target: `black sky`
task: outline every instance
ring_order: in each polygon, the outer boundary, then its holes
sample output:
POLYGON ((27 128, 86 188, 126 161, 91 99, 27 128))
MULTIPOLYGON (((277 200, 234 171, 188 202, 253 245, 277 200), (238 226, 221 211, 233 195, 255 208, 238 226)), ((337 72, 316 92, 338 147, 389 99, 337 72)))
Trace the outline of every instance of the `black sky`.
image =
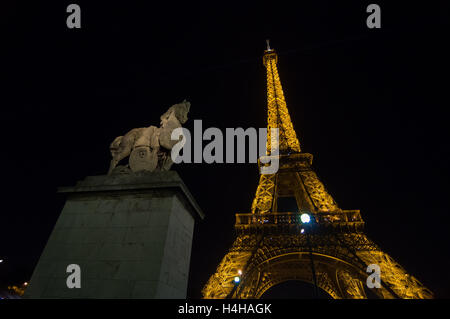
MULTIPOLYGON (((126 1, 119 2, 66 1, 22 3, 17 2, 2 5, 1 76, 2 151, 1 162, 3 178, 0 232, 0 255, 5 261, 0 267, 0 284, 18 283, 28 280, 61 210, 65 198, 55 192, 58 186, 69 186, 86 176, 106 173, 110 157, 108 147, 113 138, 133 128, 158 124, 160 115, 170 106, 187 98, 192 104, 188 128, 193 128, 193 119, 203 119, 203 127, 264 127, 266 123, 266 81, 262 58, 266 37, 279 54, 278 67, 291 117, 304 151, 314 154, 314 168, 342 209, 361 209, 368 235, 439 297, 450 297, 450 282, 448 184, 449 171, 448 112, 448 34, 445 30, 449 16, 448 8, 438 3, 418 5, 406 1, 395 5, 378 1, 382 11, 382 29, 370 31, 365 25, 367 1, 316 1, 303 4, 225 2, 200 4, 170 2, 166 5, 126 1), (73 2, 81 5, 82 29, 69 31, 66 26, 66 6, 73 2)), ((200 290, 233 241, 234 213, 249 211, 259 178, 256 164, 182 164, 175 167, 206 214, 206 219, 195 226, 188 297, 200 297, 200 290)))

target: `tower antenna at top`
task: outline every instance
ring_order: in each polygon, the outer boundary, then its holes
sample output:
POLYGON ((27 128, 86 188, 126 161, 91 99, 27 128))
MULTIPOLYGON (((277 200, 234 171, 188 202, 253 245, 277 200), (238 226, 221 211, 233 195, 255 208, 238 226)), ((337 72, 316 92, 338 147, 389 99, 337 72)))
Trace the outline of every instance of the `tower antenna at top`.
POLYGON ((270 47, 270 40, 268 39, 266 39, 267 47, 267 51, 272 51, 272 49, 270 47))

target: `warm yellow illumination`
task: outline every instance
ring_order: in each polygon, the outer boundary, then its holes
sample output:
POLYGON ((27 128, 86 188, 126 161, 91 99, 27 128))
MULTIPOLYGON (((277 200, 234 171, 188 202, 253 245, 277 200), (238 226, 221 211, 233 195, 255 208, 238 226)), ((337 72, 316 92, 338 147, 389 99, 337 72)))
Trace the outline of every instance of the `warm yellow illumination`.
POLYGON ((367 298, 364 286, 368 277, 367 266, 375 263, 381 268, 382 287, 371 291, 381 298, 432 298, 433 294, 414 277, 408 275, 406 271, 363 233, 364 222, 358 210, 341 210, 312 168, 312 155, 302 152, 288 112, 277 68, 278 54, 268 45, 263 58, 267 74, 268 135, 267 148, 269 156, 271 147, 270 128, 279 128, 280 168, 277 173, 268 175, 261 174, 250 212, 236 214, 235 230, 237 235, 234 242, 202 290, 203 297, 217 299, 231 298, 256 299, 261 297, 265 291, 278 284, 290 280, 298 280, 313 283, 336 299, 358 299, 367 298), (290 212, 279 211, 279 197, 295 197, 298 208, 290 212), (308 236, 302 236, 307 231, 301 225, 311 223, 313 218, 315 232, 308 231, 308 236), (245 269, 245 280, 241 279, 242 269, 245 269))
POLYGON ((270 155, 271 145, 271 137, 270 133, 272 128, 279 128, 279 145, 278 145, 280 154, 287 152, 300 152, 300 144, 297 138, 296 133, 293 127, 286 103, 281 83, 276 64, 278 58, 276 52, 272 49, 264 54, 264 63, 267 73, 267 103, 268 107, 267 144, 267 155, 270 155))

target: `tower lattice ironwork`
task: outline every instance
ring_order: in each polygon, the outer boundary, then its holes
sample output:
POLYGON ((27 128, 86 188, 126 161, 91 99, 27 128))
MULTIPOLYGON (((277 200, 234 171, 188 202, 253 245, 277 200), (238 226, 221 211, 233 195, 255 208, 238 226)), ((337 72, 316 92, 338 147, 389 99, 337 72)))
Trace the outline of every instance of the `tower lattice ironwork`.
POLYGON ((267 71, 268 136, 267 141, 267 154, 270 158, 271 143, 270 128, 279 128, 279 170, 274 174, 261 175, 250 213, 236 214, 236 238, 232 246, 223 258, 216 271, 209 279, 202 291, 204 298, 260 298, 270 287, 289 280, 298 280, 314 284, 334 298, 366 298, 367 266, 373 264, 378 265, 380 270, 381 287, 371 289, 379 298, 433 298, 433 293, 412 276, 377 245, 364 234, 364 223, 359 210, 344 210, 340 208, 321 182, 312 168, 313 155, 301 152, 300 144, 289 115, 277 68, 278 55, 269 45, 262 58, 267 71), (311 222, 303 224, 299 216, 303 213, 311 215, 311 222), (290 202, 295 206, 288 210, 281 204, 290 202), (237 276, 240 279, 238 283, 234 280, 237 276))

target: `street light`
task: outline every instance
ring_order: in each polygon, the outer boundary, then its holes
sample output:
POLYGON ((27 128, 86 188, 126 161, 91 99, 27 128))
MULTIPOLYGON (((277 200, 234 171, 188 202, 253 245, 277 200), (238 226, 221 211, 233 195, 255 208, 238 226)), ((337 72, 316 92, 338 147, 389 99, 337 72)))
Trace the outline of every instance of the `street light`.
POLYGON ((300 220, 302 224, 306 224, 304 226, 305 228, 301 228, 300 231, 301 235, 305 233, 305 229, 306 227, 308 230, 305 237, 308 248, 309 254, 310 259, 311 269, 314 285, 314 294, 315 298, 318 298, 317 281, 316 274, 313 257, 312 247, 311 243, 310 234, 311 229, 314 225, 314 223, 311 223, 312 219, 310 215, 307 213, 302 213, 300 216, 300 220))
POLYGON ((309 223, 311 220, 311 218, 309 214, 305 213, 304 213, 302 214, 301 214, 300 218, 302 223, 309 223))

